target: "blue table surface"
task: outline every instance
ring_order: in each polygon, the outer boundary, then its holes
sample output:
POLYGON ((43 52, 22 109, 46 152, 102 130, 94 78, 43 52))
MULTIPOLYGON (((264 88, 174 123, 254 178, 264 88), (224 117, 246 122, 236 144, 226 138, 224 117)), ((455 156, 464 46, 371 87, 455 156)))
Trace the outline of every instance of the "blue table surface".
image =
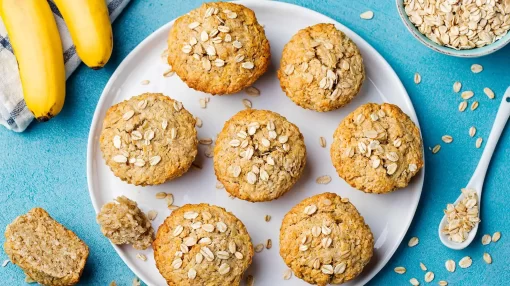
MULTIPOLYGON (((462 187, 467 183, 479 160, 483 149, 475 149, 475 138, 468 137, 468 128, 473 125, 478 129, 477 135, 487 139, 500 101, 505 90, 510 84, 510 45, 492 55, 477 59, 463 59, 450 57, 433 52, 414 39, 401 22, 393 0, 354 1, 350 0, 296 0, 291 2, 318 11, 342 23, 360 35, 385 57, 402 80, 412 100, 421 125, 425 148, 426 169, 424 189, 414 220, 402 244, 388 263, 368 285, 409 285, 409 278, 416 277, 423 285, 425 272, 420 269, 419 262, 423 262, 435 275, 434 284, 443 279, 454 285, 510 285, 510 223, 510 212, 506 200, 510 200, 510 127, 506 127, 495 153, 485 182, 481 217, 482 221, 475 242, 465 250, 455 251, 442 246, 437 235, 437 226, 446 203, 454 201, 462 187), (452 86, 455 81, 461 81, 464 89, 473 90, 480 105, 476 111, 457 112, 457 107, 461 100, 458 94, 453 93, 452 86), (458 269, 453 273, 448 273, 443 265, 447 259, 459 260, 465 256, 473 257, 473 265, 467 269, 458 269), (501 231, 502 239, 485 247, 480 243, 482 234, 501 231), (488 99, 482 92, 484 87, 491 87, 497 96, 495 100, 488 99), (370 9, 376 14, 372 20, 361 20, 359 14, 370 9), (474 75, 469 69, 474 62, 484 66, 483 72, 474 75), (407 246, 407 241, 414 236, 420 237, 420 244, 412 249, 407 246), (450 144, 441 143, 441 135, 451 134, 455 140, 450 144), (481 259, 484 252, 492 254, 493 262, 490 266, 481 259), (405 266, 408 272, 399 276, 392 269, 397 266, 405 266), (412 81, 416 71, 422 75, 422 82, 418 86, 412 81), (427 148, 438 144, 442 145, 440 152, 434 155, 427 148)), ((115 69, 133 48, 162 25, 200 5, 198 0, 175 1, 157 0, 149 1, 133 0, 114 24, 114 52, 109 62, 103 70, 95 71, 83 65, 68 79, 66 104, 60 115, 46 123, 33 123, 24 133, 18 134, 0 127, 0 225, 2 229, 17 216, 36 206, 44 207, 53 217, 78 234, 90 247, 90 254, 80 285, 107 285, 114 280, 120 285, 130 285, 134 275, 118 256, 107 240, 101 235, 89 197, 86 179, 86 153, 88 133, 94 111, 101 92, 115 69)), ((23 285, 24 275, 20 269, 11 264, 0 269, 1 285, 23 285)), ((0 250, 0 262, 7 258, 6 254, 0 250)))

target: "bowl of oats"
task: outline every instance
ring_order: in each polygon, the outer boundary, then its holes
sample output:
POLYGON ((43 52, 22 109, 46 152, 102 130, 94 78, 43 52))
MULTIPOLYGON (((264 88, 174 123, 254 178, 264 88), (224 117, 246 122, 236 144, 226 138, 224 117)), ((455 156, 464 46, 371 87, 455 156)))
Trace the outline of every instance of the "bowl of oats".
POLYGON ((422 43, 433 50, 447 55, 459 57, 481 57, 492 53, 506 46, 510 41, 510 0, 438 0, 434 1, 416 0, 396 0, 397 8, 403 22, 412 35, 422 43))

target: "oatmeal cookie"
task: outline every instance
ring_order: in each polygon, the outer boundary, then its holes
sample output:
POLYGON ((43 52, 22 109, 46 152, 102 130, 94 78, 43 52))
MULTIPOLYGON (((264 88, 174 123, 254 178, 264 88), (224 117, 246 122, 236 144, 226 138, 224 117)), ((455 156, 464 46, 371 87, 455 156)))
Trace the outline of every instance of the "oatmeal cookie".
POLYGON ((358 276, 369 262, 373 254, 374 240, 371 230, 357 210, 348 200, 332 193, 323 193, 303 200, 289 211, 284 217, 280 231, 280 255, 296 276, 311 284, 322 286, 329 284, 340 284, 351 280, 358 276))
POLYGON ((419 130, 409 117, 396 105, 368 103, 359 107, 347 116, 340 124, 334 134, 331 149, 331 159, 340 177, 356 189, 369 193, 387 193, 399 188, 406 187, 411 179, 423 166, 423 156, 422 141, 419 130))
POLYGON ((275 112, 264 110, 247 109, 238 113, 226 122, 216 141, 214 151, 214 167, 217 178, 224 186, 227 192, 238 198, 252 202, 267 201, 276 199, 291 189, 303 172, 306 161, 306 149, 303 137, 297 126, 291 123, 285 118, 275 112))
POLYGON ((321 112, 337 109, 349 103, 359 92, 365 77, 363 62, 359 49, 354 42, 332 24, 317 24, 301 30, 291 38, 290 42, 285 45, 282 56, 278 73, 282 90, 286 93, 289 98, 301 107, 321 112))
POLYGON ((222 285, 239 285, 244 272, 252 262, 253 248, 250 237, 243 223, 232 214, 228 212, 223 208, 207 204, 187 204, 171 213, 157 231, 156 239, 153 244, 156 266, 169 285, 178 286, 205 285, 209 286, 222 285))
POLYGON ((226 2, 216 2, 214 3, 205 3, 200 7, 177 19, 170 31, 168 41, 168 62, 179 77, 191 88, 212 94, 230 94, 235 93, 252 84, 266 71, 270 62, 270 47, 263 28, 258 22, 253 11, 242 5, 226 2))
POLYGON ((30 279, 43 285, 53 286, 62 285, 74 285, 78 282, 82 273, 89 254, 89 250, 86 244, 73 232, 67 229, 62 225, 56 221, 42 208, 34 208, 27 213, 18 217, 10 224, 6 227, 4 249, 12 263, 20 267, 30 279))
POLYGON ((197 133, 195 127, 195 119, 179 102, 159 93, 145 93, 110 107, 106 114, 100 138, 100 147, 107 165, 117 177, 131 184, 138 185, 157 185, 180 176, 188 170, 197 155, 197 133))
POLYGON ((144 250, 148 248, 153 241, 153 237, 154 231, 149 220, 145 214, 138 208, 137 203, 124 196, 120 196, 115 199, 116 202, 111 202, 104 205, 101 209, 97 216, 97 222, 101 227, 101 231, 113 244, 131 244, 136 249, 144 250))

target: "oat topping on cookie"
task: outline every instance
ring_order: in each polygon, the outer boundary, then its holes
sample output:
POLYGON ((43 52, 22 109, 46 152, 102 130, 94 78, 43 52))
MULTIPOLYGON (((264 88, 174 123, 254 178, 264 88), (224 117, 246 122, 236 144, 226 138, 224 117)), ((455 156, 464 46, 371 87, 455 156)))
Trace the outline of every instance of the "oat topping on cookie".
POLYGON ((344 119, 337 129, 334 135, 334 141, 331 147, 331 157, 334 165, 339 175, 355 188, 371 193, 384 193, 406 186, 411 178, 416 174, 423 165, 423 159, 421 137, 419 131, 415 125, 397 106, 389 104, 380 105, 372 103, 361 106, 344 119))
POLYGON ((250 9, 238 4, 221 2, 219 3, 205 3, 200 7, 181 17, 177 20, 171 30, 169 38, 169 62, 175 71, 190 87, 214 94, 233 93, 239 91, 253 83, 267 68, 270 54, 268 41, 265 37, 263 28, 258 24, 254 14, 250 9))
POLYGON ((243 273, 251 262, 253 254, 253 248, 248 235, 242 223, 232 215, 221 208, 204 204, 197 205, 186 205, 175 211, 167 218, 162 226, 158 231, 157 237, 154 243, 156 264, 164 277, 171 285, 202 285, 213 282, 217 285, 226 285, 240 280, 243 273))
POLYGON ((224 128, 218 137, 215 149, 215 170, 219 180, 224 184, 228 192, 239 198, 254 201, 272 200, 286 192, 298 179, 304 167, 306 150, 304 145, 303 138, 297 127, 278 114, 269 111, 249 109, 238 113, 226 123, 224 128))
POLYGON ((145 93, 113 106, 108 110, 104 123, 100 140, 100 144, 103 156, 115 175, 129 183, 137 185, 150 185, 159 184, 179 176, 186 172, 196 156, 197 150, 195 119, 183 108, 182 103, 171 99, 161 94, 145 93))
POLYGON ((293 101, 302 107, 319 111, 327 111, 336 109, 348 103, 358 92, 364 79, 364 70, 362 58, 356 45, 342 32, 338 30, 331 24, 318 24, 299 31, 284 48, 278 76, 280 80, 282 88, 293 101))
POLYGON ((101 227, 101 231, 113 244, 132 244, 135 249, 146 249, 152 245, 154 231, 151 225, 149 218, 138 208, 137 203, 124 196, 120 196, 115 199, 115 202, 108 203, 103 206, 97 216, 97 222, 101 227))
POLYGON ((309 283, 318 285, 335 284, 340 284, 355 278, 369 261, 373 252, 373 236, 369 228, 352 204, 347 200, 343 200, 340 196, 330 193, 324 193, 304 200, 293 208, 290 212, 285 215, 280 232, 280 253, 286 264, 293 270, 295 275, 309 283))

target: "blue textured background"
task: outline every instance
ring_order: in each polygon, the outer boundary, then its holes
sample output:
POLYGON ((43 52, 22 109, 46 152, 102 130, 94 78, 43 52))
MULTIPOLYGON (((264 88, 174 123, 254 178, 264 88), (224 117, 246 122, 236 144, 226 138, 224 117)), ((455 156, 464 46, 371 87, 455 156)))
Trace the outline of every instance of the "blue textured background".
MULTIPOLYGON (((467 184, 483 150, 474 148, 475 139, 468 136, 468 128, 474 124, 478 130, 477 136, 487 137, 504 90, 510 83, 510 45, 493 55, 478 59, 457 59, 438 54, 421 45, 408 32, 400 20, 393 0, 373 0, 369 1, 335 0, 323 1, 297 0, 292 2, 320 12, 346 25, 368 41, 387 59, 400 77, 409 93, 419 118, 426 148, 441 143, 441 136, 448 133, 455 138, 452 144, 443 144, 440 152, 434 155, 427 150, 426 155, 427 172, 423 194, 413 223, 404 242, 384 269, 371 281, 369 285, 409 285, 409 279, 414 276, 424 285, 424 272, 418 267, 421 260, 435 275, 434 285, 443 278, 453 285, 510 285, 510 213, 508 205, 510 198, 510 127, 506 127, 493 158, 484 188, 481 226, 475 242, 464 251, 454 251, 442 246, 437 236, 437 225, 442 215, 442 208, 457 197, 460 188, 467 184), (464 89, 473 90, 481 106, 475 111, 458 112, 457 107, 461 100, 459 95, 452 92, 452 85, 455 80, 462 81, 464 89), (447 273, 443 263, 450 258, 457 261, 467 254, 473 258, 473 265, 467 269, 459 269, 454 273, 447 273), (482 246, 479 240, 483 234, 502 231, 502 238, 498 243, 482 246), (490 100, 481 92, 486 85, 496 92, 496 100, 490 100), (359 14, 367 10, 373 10, 376 16, 370 21, 360 19, 359 14), (483 65, 484 72, 474 75, 469 68, 474 62, 483 65), (419 237, 420 245, 408 249, 406 241, 413 236, 419 237), (489 252, 493 258, 493 265, 486 265, 482 259, 483 252, 489 252), (392 271, 395 266, 405 266, 408 270, 405 275, 398 275, 392 271), (422 74, 422 84, 413 84, 414 72, 422 74)), ((15 217, 36 206, 46 208, 52 216, 78 234, 90 247, 91 253, 81 283, 83 285, 108 285, 113 279, 120 285, 131 285, 133 274, 116 254, 107 240, 103 238, 95 221, 95 215, 88 195, 86 179, 86 155, 87 139, 93 113, 101 92, 114 70, 126 55, 147 36, 164 24, 198 6, 202 1, 133 0, 114 24, 114 50, 112 58, 104 69, 95 72, 82 64, 67 82, 66 104, 61 114, 46 124, 33 123, 26 132, 19 135, 0 127, 0 225, 2 229, 15 217)), ((0 270, 1 285, 22 285, 24 276, 21 270, 11 264, 0 270)), ((6 259, 6 254, 0 251, 0 261, 6 259)))

